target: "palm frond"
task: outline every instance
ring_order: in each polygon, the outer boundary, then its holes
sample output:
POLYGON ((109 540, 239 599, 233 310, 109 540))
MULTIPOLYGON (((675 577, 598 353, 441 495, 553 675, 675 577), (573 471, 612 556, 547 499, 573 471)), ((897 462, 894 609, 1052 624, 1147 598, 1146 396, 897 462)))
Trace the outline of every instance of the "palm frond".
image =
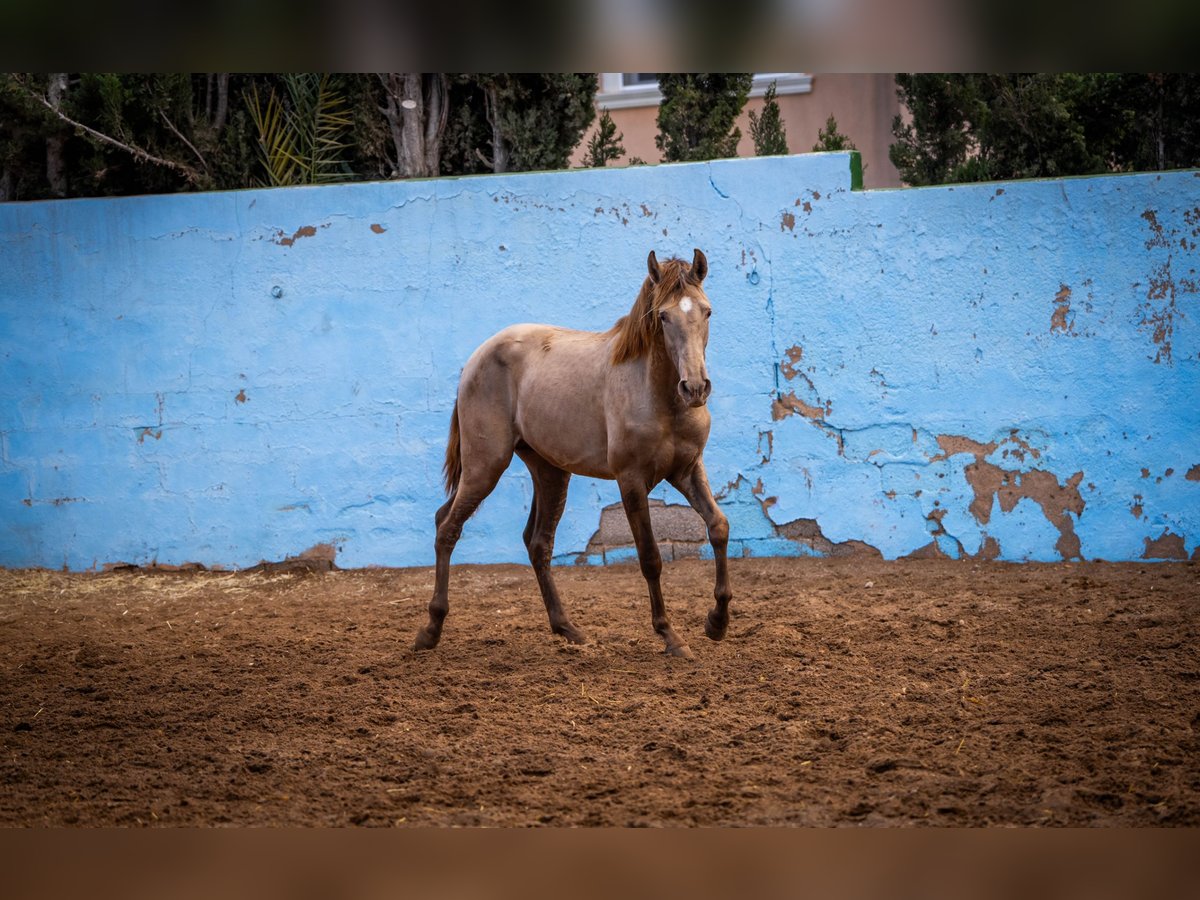
POLYGON ((273 186, 330 183, 354 177, 344 157, 350 145, 346 138, 353 121, 349 102, 340 89, 335 75, 311 73, 294 73, 283 76, 285 101, 273 90, 263 105, 256 89, 246 100, 259 135, 260 149, 269 184, 273 186))
POLYGON ((246 104, 257 131, 260 156, 265 176, 263 183, 269 186, 286 186, 302 183, 302 161, 297 152, 297 136, 291 116, 275 91, 271 90, 264 104, 258 93, 258 86, 254 85, 250 94, 245 96, 246 104))

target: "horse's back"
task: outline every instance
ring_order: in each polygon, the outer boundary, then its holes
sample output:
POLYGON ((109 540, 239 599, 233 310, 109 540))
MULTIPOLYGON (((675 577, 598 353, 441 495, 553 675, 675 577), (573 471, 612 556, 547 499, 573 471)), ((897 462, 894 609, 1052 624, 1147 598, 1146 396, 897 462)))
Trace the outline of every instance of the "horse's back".
POLYGON ((605 381, 609 370, 609 346, 603 333, 578 331, 542 324, 517 324, 504 329, 482 343, 465 365, 459 391, 460 414, 477 408, 480 416, 495 422, 502 418, 511 424, 513 438, 522 440, 553 464, 575 473, 609 477, 604 416, 605 381))
POLYGON ((599 369, 595 364, 605 359, 602 334, 568 329, 544 324, 523 323, 506 327, 483 342, 469 358, 463 369, 463 382, 485 373, 490 377, 507 372, 515 385, 529 374, 537 375, 562 369, 577 369, 581 366, 599 369))

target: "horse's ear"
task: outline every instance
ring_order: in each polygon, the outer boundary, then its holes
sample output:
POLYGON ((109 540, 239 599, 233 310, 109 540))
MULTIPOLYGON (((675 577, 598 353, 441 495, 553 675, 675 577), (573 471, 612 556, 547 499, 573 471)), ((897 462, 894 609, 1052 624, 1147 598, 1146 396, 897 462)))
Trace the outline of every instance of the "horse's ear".
POLYGON ((649 276, 652 284, 657 284, 661 276, 659 265, 654 251, 650 250, 648 257, 647 262, 649 276))
POLYGON ((702 282, 706 276, 708 271, 708 263, 705 255, 698 247, 694 251, 694 259, 691 268, 690 275, 693 280, 698 284, 702 282))

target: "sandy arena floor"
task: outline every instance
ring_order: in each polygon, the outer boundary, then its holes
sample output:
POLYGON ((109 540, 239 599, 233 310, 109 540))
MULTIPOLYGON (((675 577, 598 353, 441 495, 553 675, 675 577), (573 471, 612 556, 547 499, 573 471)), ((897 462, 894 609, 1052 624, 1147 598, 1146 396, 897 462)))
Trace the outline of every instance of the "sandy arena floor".
POLYGON ((694 662, 666 658, 650 625, 643 581, 636 566, 556 569, 568 611, 592 642, 577 649, 550 635, 532 572, 520 566, 455 566, 442 645, 418 656, 409 649, 432 589, 432 569, 237 573, 129 571, 98 575, 0 570, 0 825, 742 825, 1200 825, 1200 568, 1195 563, 1014 565, 965 562, 766 559, 732 562, 735 597, 728 639, 714 645, 701 630, 712 592, 711 562, 668 563, 663 581, 673 622, 697 654, 694 662))

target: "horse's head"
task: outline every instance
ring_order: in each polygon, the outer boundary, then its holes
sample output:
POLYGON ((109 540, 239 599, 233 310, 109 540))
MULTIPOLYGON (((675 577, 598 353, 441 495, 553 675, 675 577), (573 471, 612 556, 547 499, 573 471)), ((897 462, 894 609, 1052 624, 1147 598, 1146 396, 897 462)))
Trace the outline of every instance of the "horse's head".
POLYGON ((679 260, 670 260, 660 266, 653 251, 648 256, 649 277, 655 296, 653 311, 657 316, 667 356, 674 364, 679 377, 677 388, 682 398, 691 408, 704 405, 711 392, 711 383, 707 374, 705 355, 712 306, 701 286, 709 268, 704 253, 696 248, 691 266, 679 260))

